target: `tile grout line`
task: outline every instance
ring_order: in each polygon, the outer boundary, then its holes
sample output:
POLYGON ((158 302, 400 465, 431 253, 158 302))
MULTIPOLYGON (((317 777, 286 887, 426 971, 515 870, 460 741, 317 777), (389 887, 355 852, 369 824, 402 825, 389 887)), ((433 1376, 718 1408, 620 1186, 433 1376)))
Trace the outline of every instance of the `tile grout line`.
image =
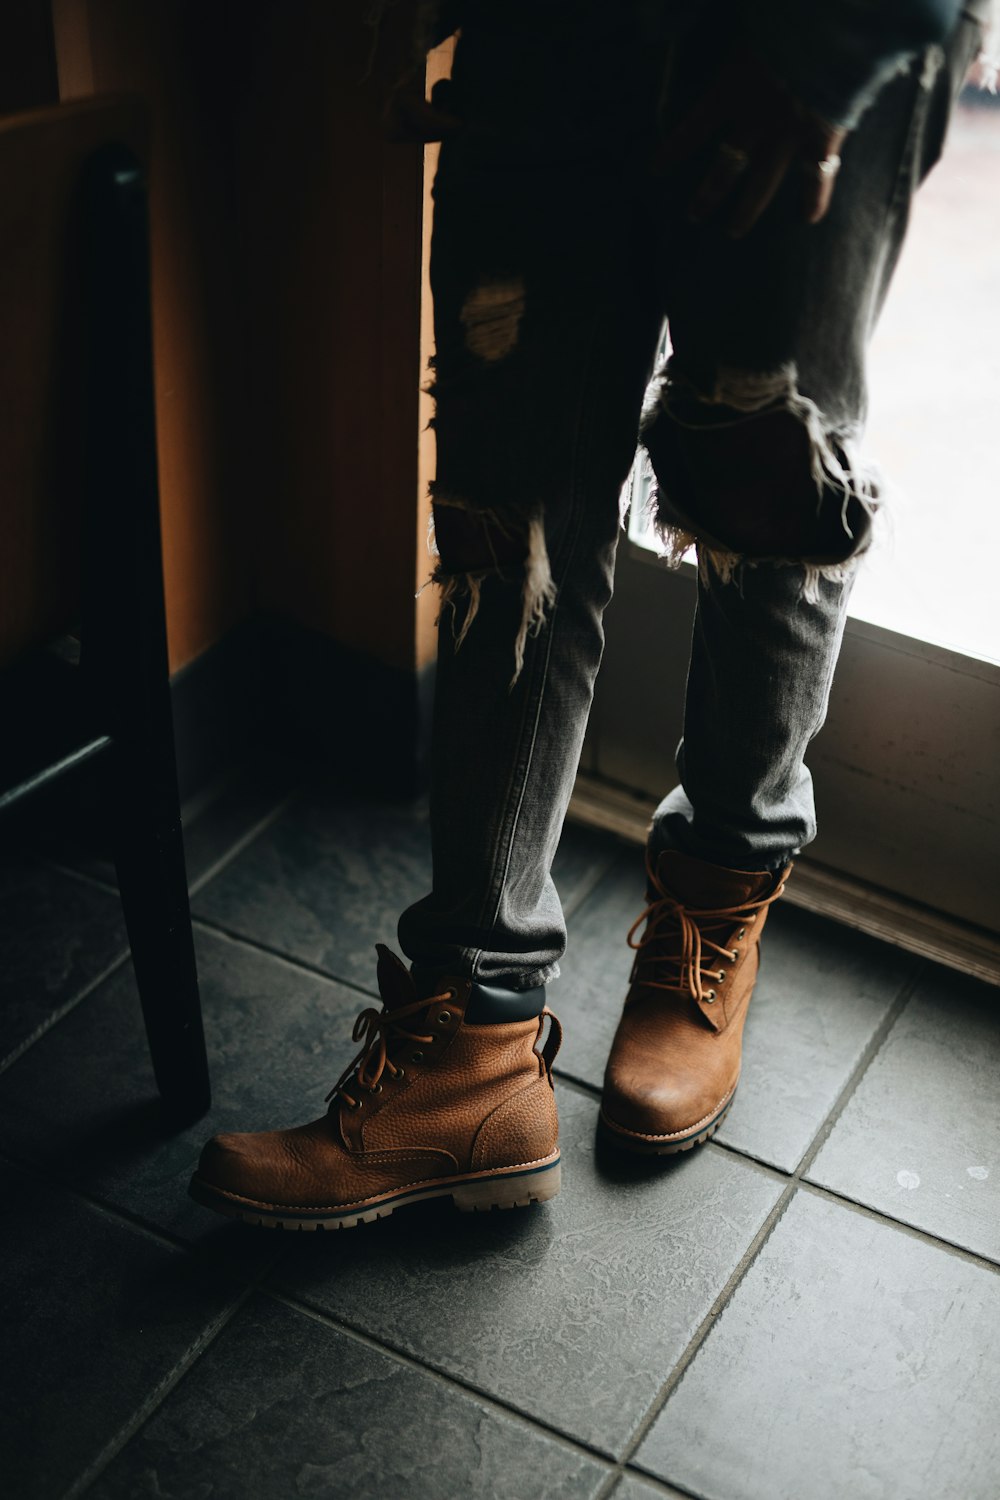
POLYGON ((56 858, 41 854, 36 856, 45 867, 92 889, 97 889, 118 899, 120 894, 117 885, 92 872, 79 869, 56 858))
POLYGON ((616 850, 599 871, 599 873, 586 883, 581 893, 569 904, 563 905, 564 917, 567 924, 584 906, 607 876, 622 862, 625 851, 621 850, 616 850))
MULTIPOLYGON (((292 791, 283 796, 264 816, 258 819, 197 877, 189 882, 188 891, 190 901, 206 884, 218 874, 269 826, 280 817, 295 800, 298 792, 292 791)), ((119 898, 119 888, 116 884, 91 871, 79 868, 48 855, 42 854, 36 856, 44 866, 91 888, 95 888, 119 898)), ((192 830, 203 815, 208 812, 212 804, 192 824, 192 830)))
MULTIPOLYGON (((265 954, 296 969, 350 988, 367 997, 378 998, 376 991, 310 961, 286 952, 255 938, 251 938, 217 919, 193 914, 192 923, 195 929, 223 937, 236 944, 265 954)), ((291 794, 274 814, 270 815, 221 861, 192 885, 190 895, 194 896, 212 878, 238 853, 293 801, 296 794, 291 794)), ((580 909, 613 866, 614 859, 602 868, 592 881, 567 909, 567 920, 580 909)))
POLYGON ((211 1321, 172 1369, 163 1377, 128 1420, 63 1494, 62 1500, 77 1500, 90 1488, 124 1448, 150 1419, 184 1377, 213 1344, 226 1327, 242 1309, 253 1294, 255 1287, 254 1283, 244 1287, 225 1310, 211 1321))
POLYGON ((597 1493, 593 1500, 610 1500, 620 1482, 628 1478, 635 1478, 655 1493, 659 1493, 673 1500, 680 1496, 684 1500, 708 1500, 698 1492, 687 1488, 672 1481, 668 1481, 647 1471, 622 1464, 605 1484, 597 1493))
POLYGON ((698 1353, 716 1322, 730 1302, 769 1238, 787 1210, 803 1178, 840 1116, 868 1068, 909 1001, 926 966, 923 962, 917 965, 901 986, 830 1109, 820 1124, 793 1173, 788 1176, 786 1185, 701 1322, 637 1427, 618 1464, 619 1473, 624 1472, 698 1353))
MULTIPOLYGON (((29 1050, 131 957, 131 947, 127 946, 104 969, 65 1004, 45 1019, 39 1027, 0 1060, 0 1076, 29 1050)), ((197 879, 189 884, 189 901, 255 838, 291 804, 297 794, 293 792, 285 796, 264 818, 260 819, 197 879)), ((96 889, 120 901, 120 893, 117 886, 88 871, 82 870, 45 855, 37 855, 40 865, 91 889, 96 889)), ((192 927, 197 925, 192 915, 192 927)))
MULTIPOLYGON (((174 1389, 254 1294, 262 1295, 348 1337, 396 1362, 474 1399, 500 1415, 541 1434, 563 1448, 609 1471, 608 1481, 615 1485, 624 1469, 609 1453, 535 1416, 464 1379, 427 1362, 343 1319, 263 1284, 276 1270, 281 1250, 249 1279, 193 1244, 63 1180, 49 1177, 47 1181, 113 1222, 136 1232, 156 1246, 176 1251, 195 1264, 204 1266, 241 1288, 231 1304, 209 1325, 72 1485, 61 1500, 77 1500, 151 1418, 174 1389)), ((0 1151, 0 1156, 18 1170, 24 1170, 24 1164, 0 1151)), ((667 1483, 652 1475, 654 1487, 668 1488, 667 1483)), ((605 1484, 595 1495, 595 1500, 610 1492, 605 1484)), ((690 1500, 701 1499, 690 1491, 690 1500)))
MULTIPOLYGON (((927 1245, 992 1271, 1000 1271, 1000 1262, 964 1247, 955 1241, 921 1228, 806 1177, 805 1155, 801 1168, 794 1173, 731 1143, 715 1137, 704 1143, 703 1149, 724 1154, 740 1161, 769 1178, 787 1182, 794 1176, 803 1189, 836 1202, 890 1228, 898 1229, 927 1245)), ((595 1086, 553 1069, 560 1086, 592 1102, 600 1100, 600 1090, 595 1086)))
MULTIPOLYGON (((605 1466, 613 1465, 598 1494, 607 1496, 626 1473, 635 1474, 657 1487, 680 1488, 674 1483, 629 1467, 638 1447, 700 1348, 715 1319, 724 1309, 799 1187, 844 1206, 996 1272, 997 1266, 965 1250, 807 1180, 803 1174, 811 1168, 928 967, 924 961, 903 984, 791 1175, 723 1142, 713 1141, 710 1147, 740 1158, 758 1169, 785 1181, 785 1188, 705 1318, 700 1339, 697 1331, 656 1402, 654 1411, 648 1413, 626 1456, 616 1463, 605 1454, 464 1381, 391 1347, 352 1325, 259 1285, 274 1269, 273 1261, 244 1286, 242 1293, 219 1319, 214 1334, 211 1323, 171 1373, 159 1384, 132 1421, 122 1429, 125 1435, 117 1446, 114 1439, 65 1496, 71 1500, 96 1480, 103 1467, 125 1446, 254 1292, 270 1297, 385 1354, 400 1363, 474 1396, 477 1400, 605 1466)), ((287 965, 368 996, 370 992, 356 984, 201 918, 194 925, 237 945, 266 954, 287 965)), ((192 898, 288 808, 298 794, 292 792, 238 840, 191 885, 192 898)), ((110 1217, 198 1259, 199 1250, 186 1241, 176 1241, 140 1220, 132 1220, 128 1214, 63 1183, 59 1184, 110 1217)), ((0 1064, 0 1072, 19 1059, 28 1048, 122 965, 128 956, 127 951, 0 1064)), ((600 1089, 555 1070, 561 1086, 593 1100, 600 1089)), ((577 914, 613 867, 612 859, 574 902, 570 914, 577 914)), ((48 862, 68 876, 116 894, 113 888, 92 876, 48 862)))
MULTIPOLYGON (((946 1239, 907 1221, 879 1209, 871 1208, 870 1204, 828 1187, 805 1176, 811 1164, 804 1160, 814 1143, 811 1142, 795 1174, 761 1157, 754 1157, 754 1153, 714 1136, 702 1149, 711 1152, 720 1152, 746 1164, 769 1178, 788 1183, 794 1176, 800 1187, 818 1197, 823 1197, 861 1214, 890 1229, 900 1230, 929 1247, 981 1267, 985 1271, 1000 1272, 1000 1260, 994 1260, 962 1245, 952 1239, 946 1239)), ((601 1091, 596 1086, 559 1072, 558 1068, 552 1068, 559 1086, 594 1103, 601 1099, 601 1091)), ((841 1098, 839 1093, 830 1110, 836 1110, 841 1098)), ((817 1129, 817 1134, 826 1126, 826 1118, 817 1129)), ((849 1088, 850 1080, 854 1075, 853 1071, 843 1089, 849 1088)), ((914 976, 913 983, 918 983, 919 974, 914 976)), ((902 1006, 897 1014, 897 1020, 901 1013, 902 1006)))
POLYGON ((808 1171, 839 1121, 851 1099, 909 1003, 928 966, 928 962, 924 960, 917 963, 908 978, 904 981, 882 1020, 873 1033, 862 1053, 799 1161, 794 1175, 797 1181, 808 1171))
POLYGON ((996 1275, 1000 1275, 1000 1261, 967 1248, 952 1240, 948 1240, 845 1195, 808 1179, 802 1179, 799 1185, 804 1192, 840 1206, 860 1217, 900 1232, 926 1246, 940 1251, 960 1261, 996 1275))
MULTIPOLYGON (((1000 1271, 1000 1261, 971 1250, 955 1241, 934 1233, 808 1178, 802 1172, 797 1174, 798 1186, 805 1191, 836 1203, 886 1227, 899 1230, 931 1247, 994 1271, 1000 1271)), ((709 1149, 724 1153, 744 1162, 767 1176, 788 1179, 791 1174, 724 1141, 711 1140, 705 1144, 709 1149)))
POLYGON ((62 1500, 78 1500, 100 1477, 103 1472, 155 1414, 176 1387, 212 1346, 231 1321, 240 1313, 255 1293, 263 1290, 262 1283, 272 1272, 280 1258, 280 1250, 268 1259, 253 1276, 247 1279, 188 1242, 176 1239, 167 1232, 144 1221, 134 1219, 123 1210, 109 1205, 65 1184, 59 1185, 109 1218, 141 1233, 156 1244, 178 1250, 191 1262, 204 1267, 240 1288, 229 1305, 208 1325, 166 1376, 156 1385, 139 1407, 63 1495, 62 1500))
POLYGON ((599 1101, 602 1091, 597 1087, 575 1077, 562 1072, 557 1066, 553 1066, 552 1071, 554 1076, 559 1083, 571 1091, 595 1102, 599 1101))
POLYGON ((228 849, 189 884, 189 901, 193 899, 204 887, 221 872, 292 805, 296 798, 298 791, 290 791, 265 815, 259 819, 243 834, 238 837, 228 849))
POLYGON ((192 918, 192 925, 195 931, 201 931, 207 934, 258 954, 264 954, 269 958, 297 971, 356 992, 367 1000, 380 999, 377 990, 366 988, 355 980, 338 976, 306 960, 293 957, 264 943, 247 937, 213 920, 197 916, 192 918))
POLYGON ((44 1019, 33 1032, 0 1061, 0 1076, 24 1056, 35 1044, 43 1039, 53 1028, 87 999, 90 995, 129 961, 131 957, 131 951, 127 946, 108 965, 89 981, 68 1001, 44 1019))
MULTIPOLYGON (((254 1292, 286 1305, 326 1327, 337 1330, 385 1356, 466 1395, 507 1417, 606 1469, 615 1464, 613 1456, 456 1375, 427 1362, 345 1320, 286 1293, 267 1287, 264 1283, 276 1270, 286 1247, 282 1247, 250 1278, 219 1257, 155 1224, 46 1171, 42 1180, 116 1224, 135 1232, 154 1245, 183 1254, 188 1261, 206 1268, 242 1289, 232 1304, 186 1353, 63 1496, 63 1500, 76 1500, 138 1432, 254 1292)), ((33 1167, 0 1145, 0 1158, 18 1171, 27 1172, 33 1167)))
POLYGON ((618 1466, 622 1472, 631 1461, 705 1341, 709 1333, 733 1297, 760 1252, 786 1211, 797 1189, 797 1180, 792 1176, 768 1213, 695 1331, 686 1347, 638 1424, 618 1466))
MULTIPOLYGON (((272 1289, 263 1283, 275 1273, 288 1246, 281 1247, 253 1276, 247 1276, 219 1257, 155 1224, 48 1171, 41 1180, 97 1212, 102 1217, 141 1236, 158 1247, 174 1251, 242 1289, 239 1296, 217 1327, 216 1336, 254 1292, 286 1305, 327 1327, 338 1330, 389 1357, 473 1398, 580 1455, 611 1469, 611 1480, 616 1483, 621 1465, 615 1466, 613 1455, 535 1416, 451 1372, 439 1368, 352 1323, 285 1292, 272 1289)), ((181 1378, 214 1341, 214 1336, 196 1343, 157 1387, 66 1494, 62 1500, 76 1500, 82 1483, 92 1484, 103 1470, 149 1419, 181 1378)), ((28 1172, 33 1167, 0 1145, 0 1158, 17 1171, 28 1172)))
MULTIPOLYGON (((606 1466, 611 1461, 606 1454, 548 1424, 537 1420, 472 1385, 422 1362, 417 1358, 405 1354, 340 1320, 317 1312, 307 1305, 299 1305, 294 1298, 282 1298, 279 1294, 276 1300, 283 1300, 321 1323, 342 1328, 352 1336, 382 1350, 389 1356, 470 1394, 534 1429, 539 1430, 558 1440, 575 1452, 580 1452, 606 1466)), ((833 1193, 800 1180, 808 1161, 813 1159, 822 1142, 817 1140, 822 1131, 822 1125, 812 1146, 804 1155, 793 1180, 789 1180, 784 1197, 786 1205, 795 1187, 800 1186, 818 1196, 830 1198, 866 1216, 902 1229, 913 1237, 933 1245, 941 1243, 946 1250, 952 1247, 912 1227, 897 1222, 833 1193)), ((211 1339, 192 1347, 188 1359, 175 1369, 176 1380, 166 1377, 159 1400, 155 1399, 161 1387, 156 1390, 132 1421, 117 1447, 108 1446, 98 1463, 110 1462, 116 1453, 139 1429, 186 1371, 209 1345, 211 1339)), ((186 1242, 174 1240, 164 1233, 140 1220, 134 1220, 124 1212, 65 1184, 61 1184, 75 1196, 82 1199, 115 1221, 120 1221, 141 1232, 156 1243, 165 1244, 197 1259, 197 1249, 186 1242)), ((917 981, 915 974, 912 983, 905 988, 877 1031, 830 1112, 828 1119, 836 1114, 838 1103, 843 1106, 858 1078, 864 1072, 865 1058, 870 1062, 908 1000, 917 981)), ((608 1496, 629 1467, 630 1460, 645 1432, 641 1432, 632 1443, 629 1454, 613 1467, 598 1496, 608 1496)), ((746 1156, 736 1148, 728 1147, 713 1141, 713 1146, 734 1156, 741 1157, 768 1176, 787 1177, 780 1169, 746 1156)), ((232 1317, 255 1287, 268 1296, 275 1295, 258 1284, 274 1270, 273 1262, 262 1268, 246 1287, 245 1292, 229 1313, 232 1317)), ((597 1089, 573 1079, 564 1080, 573 1091, 592 1100, 597 1089)), ((960 1257, 982 1266, 983 1261, 972 1253, 955 1246, 960 1257)), ((84 1477, 89 1485, 96 1478, 99 1471, 93 1464, 84 1477)), ((753 1243, 744 1257, 744 1274, 756 1248, 753 1243)), ((761 1243, 769 1229, 766 1220, 755 1239, 761 1243)), ((771 1212, 775 1222, 783 1210, 780 1199, 771 1212)), ((81 1480, 65 1499, 70 1500, 80 1493, 81 1480)), ((673 1487, 676 1491, 677 1486, 653 1476, 654 1483, 673 1487)), ((713 1321, 722 1306, 710 1310, 709 1319, 713 1321)), ((216 1331, 220 1332, 229 1318, 225 1317, 216 1331)), ((987 1261, 984 1268, 996 1271, 996 1267, 987 1261)), ((644 1431, 648 1431, 649 1421, 643 1424, 644 1431)), ((644 1470, 628 1470, 642 1475, 644 1470)), ((684 1492, 692 1494, 692 1500, 698 1500, 693 1492, 684 1492)))
POLYGON ((268 1259, 262 1271, 251 1276, 241 1273, 220 1253, 216 1253, 123 1206, 81 1186, 43 1166, 19 1156, 5 1142, 0 1142, 0 1161, 14 1171, 33 1177, 50 1189, 66 1193, 72 1199, 87 1206, 114 1223, 134 1231, 160 1247, 179 1251, 242 1286, 254 1283, 259 1275, 268 1275, 280 1256, 277 1249, 268 1259))
MULTIPOLYGON (((714 1147, 740 1157, 764 1171, 786 1179, 787 1186, 706 1317, 702 1338, 696 1334, 668 1382, 623 1459, 614 1466, 600 1494, 608 1494, 624 1474, 639 1443, 695 1355, 711 1325, 737 1287, 729 1284, 742 1279, 763 1243, 778 1222, 798 1186, 827 1197, 868 1216, 900 1228, 925 1242, 953 1249, 949 1244, 804 1180, 802 1176, 815 1159, 888 1034, 908 1002, 927 964, 922 964, 903 988, 876 1030, 831 1109, 817 1131, 792 1177, 736 1148, 713 1141, 714 1147)), ((342 1329, 346 1334, 383 1352, 400 1362, 475 1396, 478 1400, 554 1438, 574 1452, 581 1453, 605 1466, 615 1461, 601 1452, 471 1385, 384 1344, 341 1320, 317 1313, 314 1309, 259 1286, 259 1282, 274 1269, 273 1263, 260 1271, 214 1327, 214 1331, 203 1336, 151 1395, 124 1432, 120 1442, 114 1439, 66 1495, 68 1500, 83 1492, 80 1486, 92 1484, 103 1467, 114 1458, 117 1451, 135 1434, 183 1375, 206 1349, 256 1289, 327 1325, 342 1329)), ((360 986, 278 952, 200 919, 197 924, 239 945, 269 954, 279 961, 368 995, 360 986)), ((126 1214, 71 1188, 67 1189, 95 1207, 145 1233, 158 1242, 173 1245, 190 1256, 198 1253, 188 1242, 176 1242, 141 1221, 132 1221, 126 1214)), ((289 796, 200 878, 192 892, 206 883, 286 808, 293 799, 289 796)), ((9 1066, 32 1042, 85 997, 124 962, 127 952, 91 983, 2 1066, 9 1066)), ((556 1072, 562 1084, 592 1100, 599 1090, 579 1080, 556 1072)), ((572 908, 576 912, 608 872, 609 864, 572 908)), ((973 1253, 953 1247, 964 1258, 983 1264, 973 1253)), ((100 884, 79 872, 66 871, 82 880, 100 884)), ((652 1475, 656 1486, 672 1484, 652 1475)), ((987 1260, 988 1269, 998 1269, 987 1260)))
POLYGON ((261 1285, 256 1288, 259 1294, 308 1317, 322 1326, 337 1331, 411 1369, 480 1402, 503 1416, 542 1434, 559 1445, 608 1469, 615 1465, 615 1459, 606 1452, 550 1423, 531 1415, 494 1393, 488 1392, 470 1381, 425 1361, 388 1341, 374 1335, 348 1320, 318 1308, 288 1292, 261 1285))
MULTIPOLYGON (((52 1014, 0 1061, 0 1076, 33 1046, 131 958, 131 948, 126 947, 70 1000, 52 1014)), ((264 953, 301 971, 305 971, 355 990, 367 998, 373 994, 352 981, 343 979, 232 932, 218 924, 192 915, 192 930, 203 929, 237 944, 264 953)), ((257 823, 189 887, 189 900, 195 895, 290 805, 296 794, 291 793, 257 823)), ((40 861, 47 867, 91 889, 97 889, 120 900, 119 890, 92 874, 41 856, 40 861)))

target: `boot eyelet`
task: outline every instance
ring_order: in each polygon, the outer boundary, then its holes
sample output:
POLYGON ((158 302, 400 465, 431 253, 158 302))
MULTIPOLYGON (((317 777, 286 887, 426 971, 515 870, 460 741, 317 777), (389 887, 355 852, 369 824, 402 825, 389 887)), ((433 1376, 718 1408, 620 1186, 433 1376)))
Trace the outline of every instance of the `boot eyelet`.
POLYGON ((716 994, 714 990, 708 992, 705 997, 706 1003, 714 1003, 716 999, 716 994))
POLYGON ((411 1062, 418 1062, 422 1060, 424 1054, 420 1051, 416 1051, 411 1054, 411 1062))
POLYGON ((437 1020, 439 1025, 447 1025, 451 1019, 451 1013, 447 1011, 443 1011, 438 1014, 437 1020))
POLYGON ((717 978, 719 983, 723 983, 726 977, 726 972, 723 968, 718 971, 717 978))
POLYGON ((399 1067, 396 1072, 396 1078, 401 1079, 405 1077, 405 1070, 401 1067, 399 1067))
POLYGON ((374 1085, 371 1091, 374 1094, 380 1094, 382 1091, 382 1086, 381 1082, 374 1085))
POLYGON ((740 939, 744 938, 746 933, 746 928, 742 927, 737 934, 737 938, 740 939))
POLYGON ((730 957, 733 962, 737 962, 739 955, 739 950, 735 947, 731 950, 730 957))

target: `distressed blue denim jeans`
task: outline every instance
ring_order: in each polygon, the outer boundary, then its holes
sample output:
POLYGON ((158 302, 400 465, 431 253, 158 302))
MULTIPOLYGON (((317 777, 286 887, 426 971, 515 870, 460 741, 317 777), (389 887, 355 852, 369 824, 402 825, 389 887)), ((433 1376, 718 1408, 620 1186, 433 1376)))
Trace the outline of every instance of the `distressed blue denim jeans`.
POLYGON ((500 1, 474 6, 458 43, 449 105, 464 127, 443 145, 436 182, 431 276, 434 301, 438 517, 453 507, 485 520, 495 554, 474 568, 438 524, 441 611, 432 758, 433 891, 401 915, 399 938, 418 975, 462 974, 505 989, 531 990, 556 976, 567 933, 550 870, 572 790, 604 642, 602 615, 611 596, 621 491, 641 435, 658 484, 658 530, 675 554, 701 533, 698 600, 692 641, 667 638, 650 618, 647 662, 635 663, 637 698, 656 689, 658 656, 691 650, 678 784, 653 818, 651 841, 742 871, 780 867, 814 837, 816 822, 806 748, 823 723, 854 573, 876 497, 857 452, 865 414, 865 350, 905 234, 912 193, 939 155, 951 104, 978 36, 966 23, 948 53, 935 50, 888 84, 847 141, 830 213, 818 226, 803 223, 795 171, 747 238, 728 239, 715 224, 691 225, 683 209, 702 162, 670 180, 656 173, 655 143, 704 85, 716 56, 713 35, 695 30, 680 41, 661 34, 653 6, 557 0, 543 7, 500 1), (811 530, 811 561, 799 545, 755 547, 754 525, 774 495, 792 497, 811 530), (745 547, 720 544, 711 505, 735 494, 746 507, 745 547), (674 351, 665 370, 651 371, 664 318, 674 351))

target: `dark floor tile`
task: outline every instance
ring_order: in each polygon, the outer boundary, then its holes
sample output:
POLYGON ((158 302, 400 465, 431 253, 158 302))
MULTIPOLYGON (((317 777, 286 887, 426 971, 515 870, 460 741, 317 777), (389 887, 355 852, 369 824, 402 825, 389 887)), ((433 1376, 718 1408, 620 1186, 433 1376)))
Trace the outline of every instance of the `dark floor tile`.
MULTIPOLYGON (((762 968, 746 1026, 743 1074, 735 1103, 718 1139, 787 1171, 795 1168, 913 967, 913 961, 897 950, 787 905, 772 910, 763 942, 762 968)), ((557 1064, 562 1071, 599 1087, 627 986, 632 955, 624 938, 644 905, 641 870, 626 858, 604 879, 572 919, 562 981, 552 987, 550 1002, 566 1026, 566 1042, 557 1064)))
MULTIPOLYGON (((374 987, 374 944, 381 941, 396 947, 396 925, 403 909, 429 892, 431 882, 430 833, 426 801, 394 802, 358 797, 342 789, 313 789, 298 796, 288 809, 196 895, 193 908, 199 917, 370 990, 374 987)), ((554 878, 567 909, 571 909, 613 859, 620 845, 612 835, 568 824, 553 867, 554 878)))
POLYGON ((271 1276, 296 1296, 606 1452, 619 1454, 775 1200, 780 1188, 770 1178, 722 1152, 705 1151, 660 1164, 594 1154, 596 1111, 591 1101, 567 1089, 560 1090, 563 1191, 550 1205, 507 1214, 461 1217, 445 1202, 401 1212, 373 1228, 295 1242, 271 1276))
POLYGON ((997 989, 936 967, 921 982, 848 1104, 811 1169, 809 1178, 888 1214, 1000 1262, 1000 993, 997 989))
POLYGON ((18 1500, 43 1500, 62 1495, 194 1347, 237 1296, 238 1288, 207 1268, 71 1196, 0 1165, 0 1230, 4 1246, 4 1272, 0 1288, 0 1320, 4 1328, 4 1352, 0 1367, 0 1405, 3 1411, 0 1464, 4 1494, 18 1500))
POLYGON ((561 964, 561 977, 549 989, 548 1002, 564 1023, 565 1039, 557 1061, 558 1071, 600 1088, 605 1065, 627 989, 633 954, 626 944, 626 934, 645 905, 642 851, 628 848, 570 919, 567 952, 561 964))
POLYGON ((800 1192, 776 1228, 638 1451, 635 1462, 688 1490, 719 1500, 890 1500, 938 1500, 945 1495, 971 1500, 995 1500, 1000 1469, 1000 1434, 995 1405, 1000 1378, 1000 1282, 994 1273, 837 1204, 800 1192))
POLYGON ((314 792, 297 797, 287 810, 199 892, 192 903, 198 916, 369 989, 374 988, 375 942, 395 944, 396 923, 403 908, 428 892, 430 881, 430 853, 426 804, 361 801, 346 792, 314 792))
POLYGON ((260 1300, 236 1318, 88 1494, 94 1500, 132 1500, 140 1495, 175 1500, 212 1496, 213 1500, 287 1500, 287 1496, 323 1497, 327 1500, 458 1500, 590 1500, 605 1481, 606 1471, 596 1462, 426 1374, 288 1307, 260 1300))
POLYGON ((294 789, 301 776, 295 764, 280 758, 273 757, 241 766, 196 803, 184 808, 184 840, 188 879, 191 884, 197 883, 242 840, 275 811, 294 789))
MULTIPOLYGON (((197 882, 243 838, 280 805, 299 781, 299 772, 294 763, 282 757, 272 756, 243 764, 182 806, 186 869, 189 885, 197 882)), ((118 888, 106 819, 100 808, 84 808, 74 827, 64 822, 37 829, 34 847, 50 861, 78 871, 112 888, 118 888)))
POLYGON ((599 880, 622 855, 624 842, 614 834, 577 823, 566 822, 553 866, 553 876, 566 916, 570 916, 586 897, 599 880))
POLYGON ((0 1147, 19 1159, 36 1163, 172 1233, 232 1257, 251 1271, 277 1252, 276 1239, 224 1220, 190 1201, 186 1187, 204 1140, 217 1130, 270 1128, 301 1121, 325 1112, 324 1096, 356 1049, 350 1027, 364 1000, 354 992, 224 938, 204 934, 198 940, 198 960, 214 1096, 211 1114, 179 1134, 163 1134, 134 983, 129 966, 94 993, 0 1078, 0 1147))
POLYGON ((915 969, 915 961, 900 950, 802 910, 787 906, 773 909, 762 944, 762 967, 745 1031, 744 1068, 737 1099, 717 1138, 788 1171, 795 1169, 902 988, 915 969))
POLYGON ((117 896, 49 868, 33 858, 10 855, 0 862, 0 1058, 6 1057, 25 1042, 114 962, 129 952, 124 922, 117 896))

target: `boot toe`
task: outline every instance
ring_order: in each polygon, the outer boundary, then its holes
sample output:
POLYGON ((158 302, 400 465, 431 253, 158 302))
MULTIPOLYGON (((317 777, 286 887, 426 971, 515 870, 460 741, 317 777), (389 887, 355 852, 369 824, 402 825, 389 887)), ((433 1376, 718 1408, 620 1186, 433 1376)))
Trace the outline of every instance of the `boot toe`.
POLYGON ((684 1130, 697 1119, 697 1115, 691 1115, 690 1101, 669 1081, 644 1081, 638 1086, 610 1082, 605 1085, 603 1100, 603 1111, 607 1120, 622 1129, 643 1136, 659 1136, 672 1134, 684 1130))
POLYGON ((223 1133, 212 1137, 203 1148, 196 1175, 204 1184, 224 1192, 257 1199, 272 1196, 270 1174, 267 1170, 267 1154, 261 1152, 258 1143, 260 1138, 251 1134, 223 1133))
POLYGON ((682 1139, 707 1128, 727 1105, 732 1095, 732 1087, 721 1095, 706 1089, 706 1079, 653 1078, 642 1077, 634 1079, 608 1079, 605 1083, 602 1106, 602 1113, 606 1123, 620 1133, 651 1142, 682 1139))

